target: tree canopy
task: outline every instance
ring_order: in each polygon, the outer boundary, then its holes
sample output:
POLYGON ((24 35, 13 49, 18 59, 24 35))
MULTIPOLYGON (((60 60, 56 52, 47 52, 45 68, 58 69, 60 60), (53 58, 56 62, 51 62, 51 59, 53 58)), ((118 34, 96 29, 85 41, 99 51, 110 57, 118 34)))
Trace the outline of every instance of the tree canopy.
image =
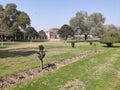
POLYGON ((97 30, 93 33, 99 37, 104 33, 104 26, 103 25, 105 21, 105 19, 101 13, 94 13, 90 15, 89 18, 89 19, 93 24, 92 23, 93 27, 91 27, 95 29, 93 30, 97 30))
POLYGON ((90 15, 88 15, 88 13, 84 11, 79 11, 81 12, 77 12, 75 17, 71 18, 70 21, 70 25, 74 30, 74 32, 75 30, 77 34, 93 34, 91 31, 94 30, 98 31, 95 33, 94 34, 99 35, 100 34, 101 36, 101 32, 103 29, 103 25, 105 21, 105 19, 101 13, 94 13, 90 15))
POLYGON ((86 23, 87 25, 88 16, 87 12, 86 12, 80 11, 82 12, 77 12, 75 17, 71 18, 70 22, 70 26, 78 33, 79 30, 79 34, 82 34, 87 32, 87 27, 86 23))
POLYGON ((17 5, 12 3, 8 3, 5 7, 4 9, 2 5, 0 5, 0 33, 1 31, 0 35, 1 37, 5 36, 8 37, 12 36, 11 37, 15 38, 16 35, 20 35, 18 33, 22 32, 21 28, 22 30, 23 28, 23 30, 29 26, 31 21, 27 13, 17 10, 17 5))
POLYGON ((47 37, 46 33, 42 30, 38 32, 39 38, 43 40, 48 38, 47 37))
POLYGON ((70 36, 74 36, 74 31, 69 25, 65 24, 59 29, 58 33, 60 34, 60 37, 66 40, 68 40, 66 39, 70 36))
POLYGON ((26 31, 25 35, 28 39, 29 40, 35 38, 37 35, 37 31, 32 27, 28 27, 24 30, 26 31))
POLYGON ((100 42, 103 43, 107 44, 108 47, 110 47, 114 44, 112 43, 120 43, 120 33, 116 32, 109 32, 107 33, 106 33, 101 37, 100 42))

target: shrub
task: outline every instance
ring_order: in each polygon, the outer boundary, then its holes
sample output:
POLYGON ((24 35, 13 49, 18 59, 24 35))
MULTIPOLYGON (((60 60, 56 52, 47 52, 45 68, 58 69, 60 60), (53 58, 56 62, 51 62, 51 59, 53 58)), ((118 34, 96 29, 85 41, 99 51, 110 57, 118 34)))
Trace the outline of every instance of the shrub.
POLYGON ((107 44, 108 48, 109 47, 113 46, 113 43, 119 43, 120 41, 120 33, 114 32, 110 32, 106 33, 101 37, 100 42, 103 43, 107 44))
POLYGON ((77 41, 75 40, 71 40, 66 42, 71 43, 71 47, 74 48, 75 47, 75 43, 77 43, 77 41))
POLYGON ((43 50, 42 51, 44 50, 44 46, 43 45, 39 45, 39 51, 43 50))
POLYGON ((75 42, 71 42, 71 45, 73 49, 75 46, 75 42))
POLYGON ((94 44, 93 43, 92 39, 90 42, 89 40, 90 45, 94 44))

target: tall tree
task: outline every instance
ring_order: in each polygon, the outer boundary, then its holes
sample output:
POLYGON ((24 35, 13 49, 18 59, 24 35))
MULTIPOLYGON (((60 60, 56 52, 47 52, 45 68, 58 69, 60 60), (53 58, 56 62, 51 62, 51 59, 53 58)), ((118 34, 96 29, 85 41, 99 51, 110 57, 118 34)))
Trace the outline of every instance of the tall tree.
POLYGON ((47 37, 46 33, 42 30, 38 32, 39 37, 42 41, 43 40, 47 39, 47 37))
POLYGON ((1 35, 3 38, 3 35, 12 36, 15 38, 16 37, 17 37, 22 34, 22 32, 25 32, 25 30, 29 25, 30 27, 30 22, 31 22, 29 17, 27 13, 17 10, 17 8, 16 4, 10 3, 8 3, 5 7, 4 9, 1 4, 0 7, 0 32, 1 30, 0 34, 3 34, 1 35), (14 33, 16 32, 20 34, 18 34, 14 33), (16 34, 16 35, 13 35, 13 33, 16 34), (16 36, 17 34, 18 36, 16 36), (16 31, 17 30, 19 31, 16 31))
POLYGON ((120 25, 118 28, 118 32, 120 32, 120 25))
POLYGON ((67 40, 68 37, 71 36, 73 37, 74 35, 74 31, 69 25, 65 24, 59 29, 58 33, 60 34, 60 37, 66 40, 67 40))
POLYGON ((99 36, 105 32, 103 32, 104 30, 104 26, 103 26, 105 19, 101 13, 94 13, 90 15, 86 14, 88 13, 84 11, 79 11, 81 12, 77 12, 75 17, 71 18, 70 21, 70 26, 75 30, 77 34, 85 34, 85 36, 86 36, 91 33, 93 34, 94 31, 94 34, 99 36))
POLYGON ((9 22, 10 27, 14 25, 17 25, 23 29, 24 29, 28 26, 30 25, 30 19, 28 15, 27 14, 27 13, 19 11, 15 8, 17 8, 16 4, 8 3, 10 4, 7 4, 5 8, 5 12, 8 18, 9 18, 8 22, 9 22))
POLYGON ((101 13, 94 13, 90 15, 89 18, 89 19, 93 24, 92 23, 93 27, 91 28, 95 28, 96 32, 95 34, 99 37, 102 36, 100 35, 104 33, 104 26, 103 25, 105 21, 105 19, 101 13))
POLYGON ((30 19, 28 15, 27 14, 27 13, 19 11, 18 14, 18 16, 16 22, 15 21, 14 25, 18 25, 21 29, 21 30, 24 34, 24 40, 25 38, 25 30, 29 25, 30 27, 30 19))
POLYGON ((104 26, 105 32, 118 32, 118 28, 114 25, 112 24, 110 25, 106 25, 104 26))
POLYGON ((89 34, 91 29, 93 25, 93 23, 90 19, 87 13, 88 12, 82 11, 78 12, 77 12, 75 17, 71 18, 70 22, 70 26, 75 30, 76 34, 84 34, 85 36, 85 41, 87 38, 88 33, 89 34))
POLYGON ((3 38, 5 31, 7 28, 7 18, 2 5, 0 5, 0 36, 1 40, 0 38, 1 42, 1 46, 3 46, 3 38))
POLYGON ((70 25, 78 34, 78 31, 80 35, 81 34, 88 32, 87 29, 88 31, 87 26, 88 22, 87 24, 88 16, 87 12, 81 11, 79 12, 77 12, 75 17, 71 18, 70 21, 70 25))
POLYGON ((27 14, 27 13, 19 11, 18 14, 17 21, 19 26, 23 29, 24 29, 28 26, 30 25, 30 19, 28 15, 27 14))
POLYGON ((28 27, 24 30, 26 31, 25 34, 25 36, 29 39, 27 40, 31 40, 34 39, 37 35, 37 31, 32 27, 28 27))
POLYGON ((4 34, 11 40, 15 40, 22 39, 20 38, 24 35, 23 34, 18 27, 12 27, 4 34))
POLYGON ((3 6, 0 4, 0 12, 4 10, 3 6))

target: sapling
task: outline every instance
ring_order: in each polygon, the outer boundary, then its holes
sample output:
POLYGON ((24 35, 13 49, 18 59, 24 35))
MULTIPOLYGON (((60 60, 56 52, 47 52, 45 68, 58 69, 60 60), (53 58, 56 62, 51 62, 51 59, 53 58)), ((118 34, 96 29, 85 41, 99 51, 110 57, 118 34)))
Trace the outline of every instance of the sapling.
POLYGON ((43 66, 43 59, 45 56, 46 55, 44 50, 44 46, 43 45, 39 45, 39 51, 37 52, 38 56, 38 57, 41 62, 42 69, 44 69, 43 66))

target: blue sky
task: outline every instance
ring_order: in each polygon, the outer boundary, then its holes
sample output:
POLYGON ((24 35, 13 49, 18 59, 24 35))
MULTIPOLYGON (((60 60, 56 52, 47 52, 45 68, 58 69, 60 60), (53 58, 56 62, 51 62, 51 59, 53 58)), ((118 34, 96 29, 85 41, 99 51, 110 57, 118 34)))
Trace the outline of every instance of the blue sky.
POLYGON ((103 14, 103 15, 106 19, 105 24, 114 24, 118 26, 120 26, 120 19, 119 21, 120 15, 120 0, 0 0, 0 5, 1 3, 4 7, 7 3, 15 3, 17 5, 17 9, 23 11, 24 11, 30 16, 31 22, 31 26, 33 26, 37 31, 42 30, 47 30, 54 27, 56 28, 60 28, 63 24, 69 24, 69 20, 73 17, 74 17, 77 12, 80 11, 87 11, 89 15, 90 14, 95 12, 99 12, 103 14))

